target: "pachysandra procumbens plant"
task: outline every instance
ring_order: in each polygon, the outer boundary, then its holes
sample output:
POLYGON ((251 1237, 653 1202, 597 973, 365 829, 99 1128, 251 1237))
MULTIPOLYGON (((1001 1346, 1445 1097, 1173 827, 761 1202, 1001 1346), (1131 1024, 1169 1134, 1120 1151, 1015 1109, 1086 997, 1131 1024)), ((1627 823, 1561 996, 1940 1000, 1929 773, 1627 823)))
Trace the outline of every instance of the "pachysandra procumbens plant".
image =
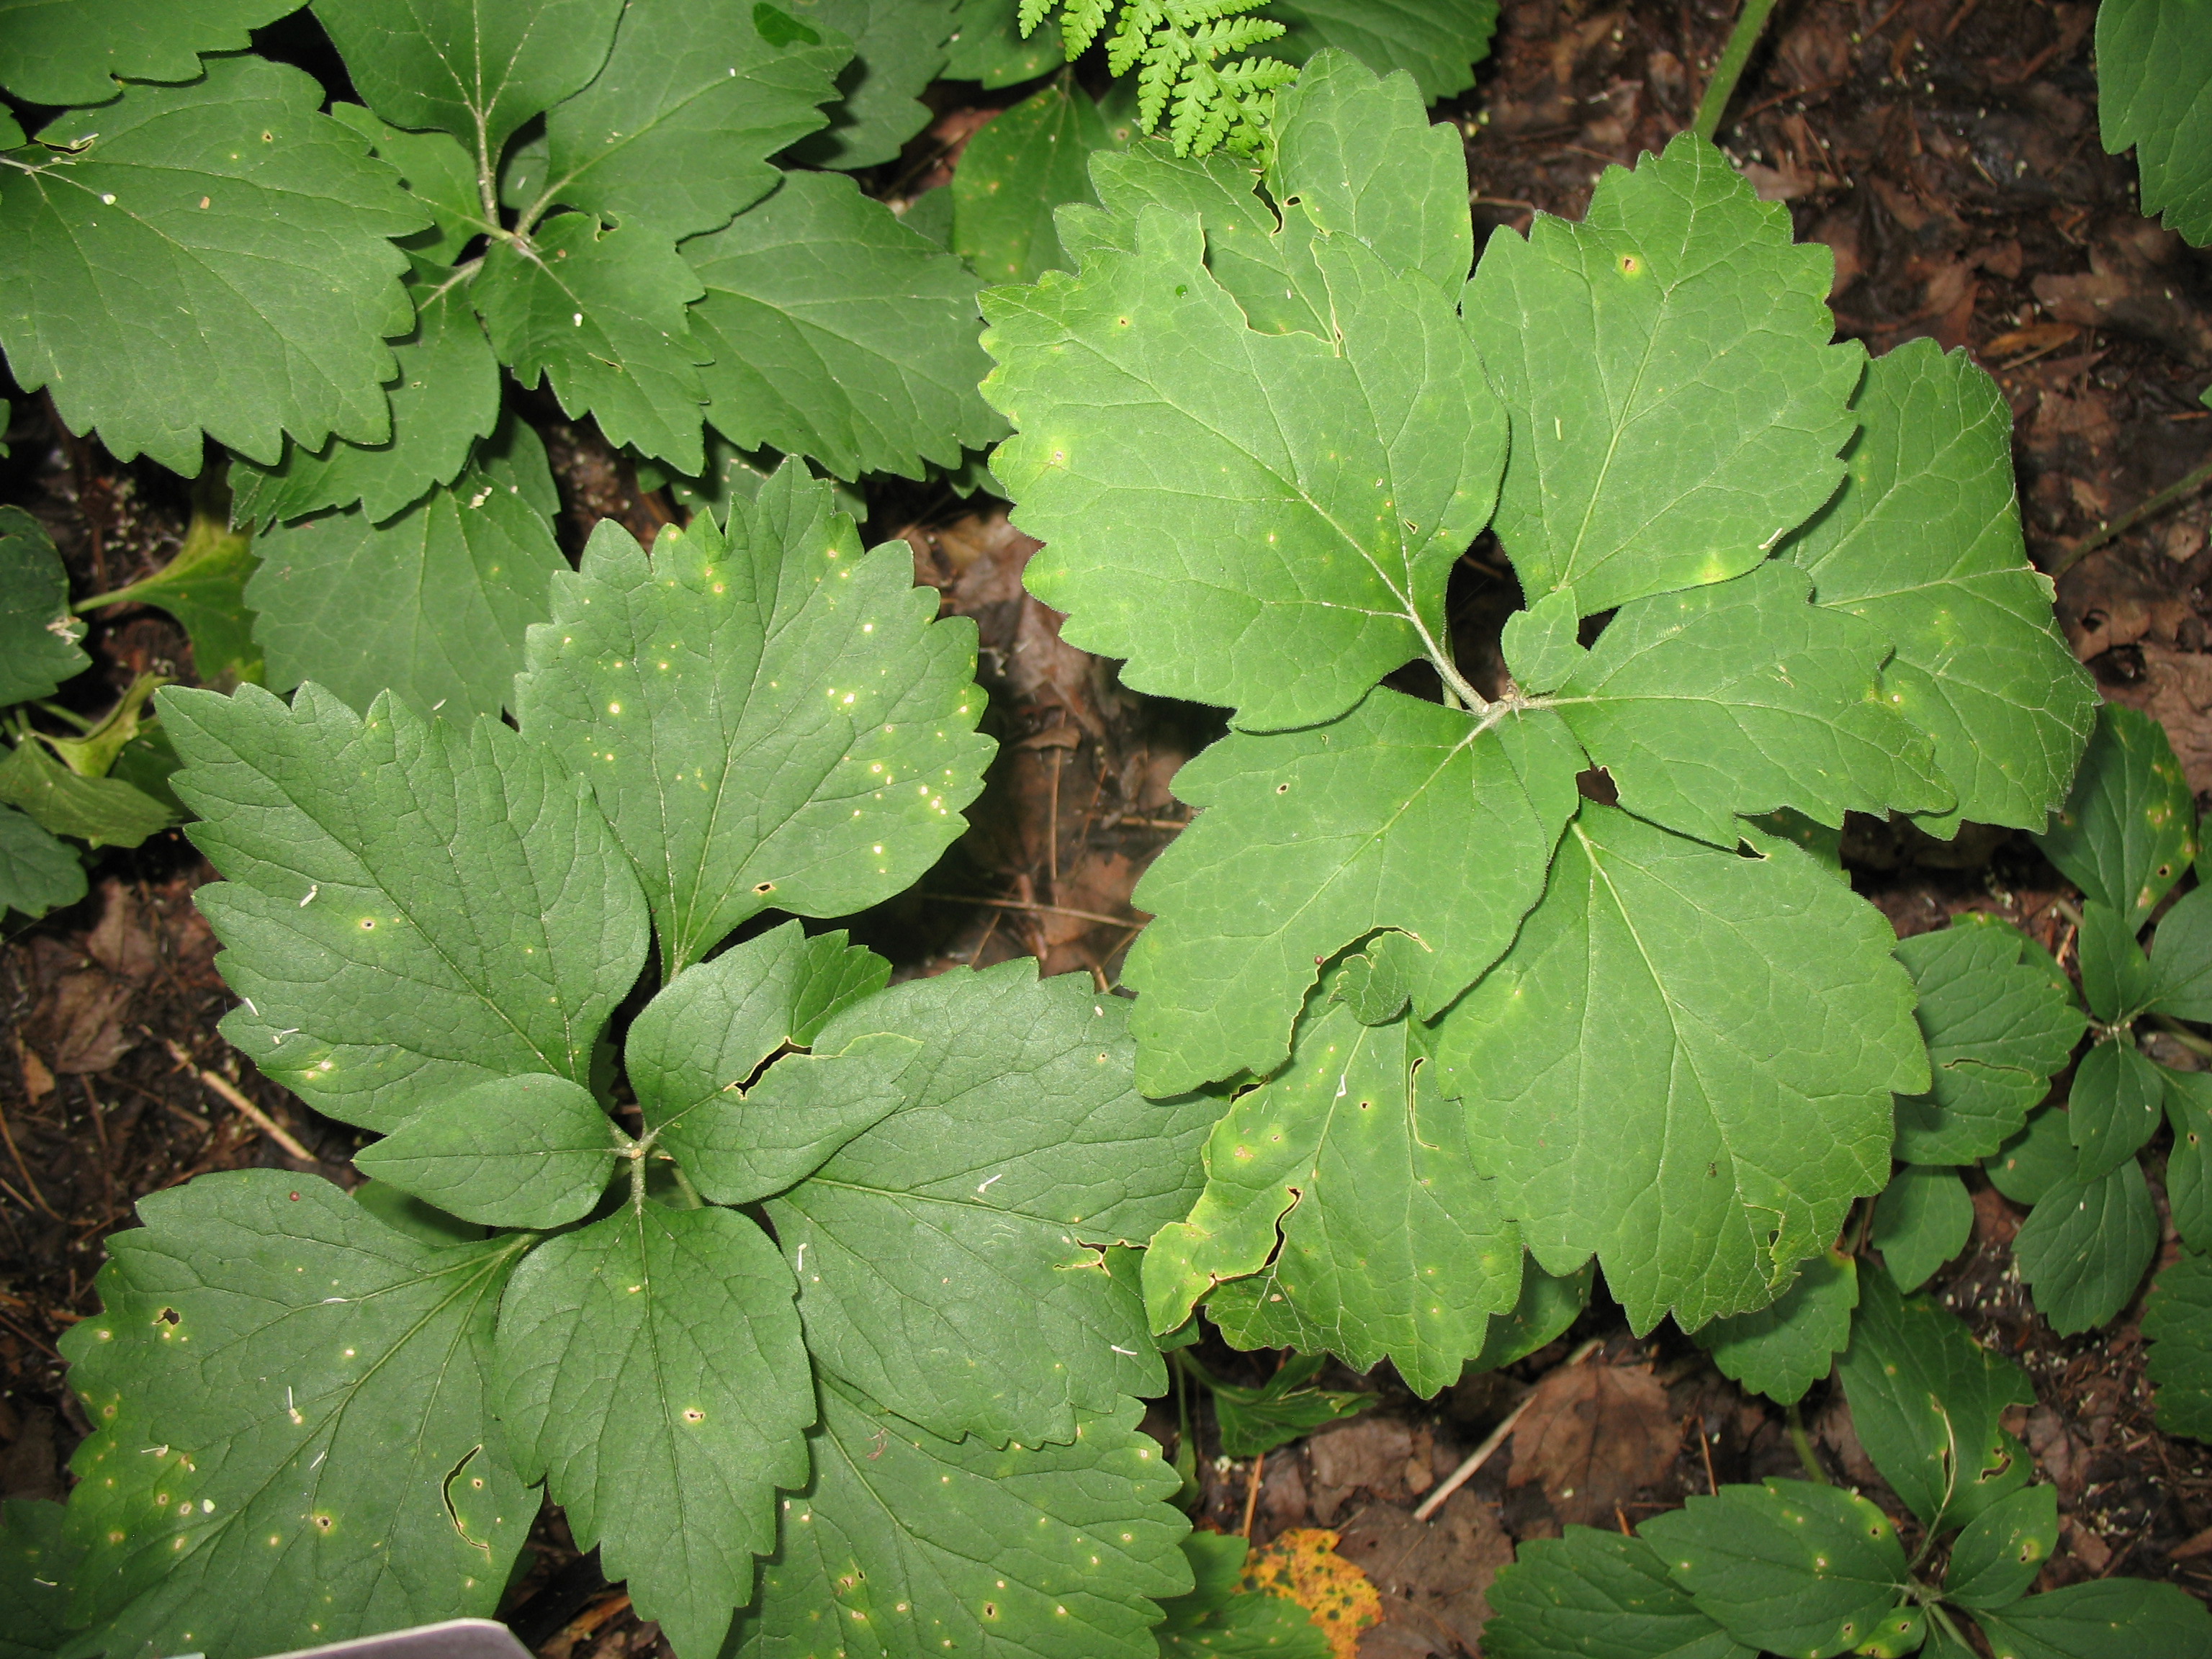
POLYGON ((1135 1418, 1166 1380, 1124 1255, 1191 1204, 1210 1103, 1153 1103, 1133 1091, 1124 1002, 1018 964, 885 987, 881 958, 792 921, 714 948, 757 917, 849 913, 907 885, 957 833, 985 759, 972 623, 933 621, 902 543, 869 552, 795 461, 721 528, 704 515, 646 553, 605 524, 531 635, 514 726, 425 719, 389 696, 360 715, 311 684, 288 705, 262 690, 167 696, 195 838, 228 879, 200 892, 240 1002, 223 1028, 241 1051, 323 1112, 383 1136, 360 1153, 362 1192, 276 1171, 214 1175, 147 1200, 100 1279, 104 1309, 69 1336, 73 1382, 94 1423, 67 1518, 76 1651, 258 1654, 494 1607, 544 1491, 684 1656, 808 1651, 818 1638, 893 1653, 1011 1650, 1150 1658, 1158 1601, 1189 1589, 1172 1473, 1135 1418), (653 954, 659 973, 618 1045, 608 1023, 653 954))
POLYGON ((1832 337, 1826 252, 1792 245, 1785 211, 1759 202, 1716 149, 1689 137, 1600 181, 1585 221, 1495 235, 1474 270, 1460 140, 1426 124, 1412 84, 1324 52, 1281 94, 1267 166, 1177 161, 1154 145, 1093 161, 1099 207, 1064 210, 1060 235, 1079 270, 985 295, 990 396, 1018 429, 994 457, 1023 527, 1046 543, 1028 578, 1085 648, 1123 659, 1133 687, 1228 708, 1232 732, 1179 775, 1177 793, 1200 811, 1135 896, 1156 917, 1129 957, 1139 1085, 1158 1096, 1231 1079, 1242 1091, 1209 1142, 1204 1197, 1149 1250, 1144 1271, 1154 1330, 1172 1329, 1200 1298, 1235 1342, 1330 1348, 1362 1367, 1387 1355, 1424 1392, 1449 1382, 1522 1288, 1523 1249, 1547 1275, 1597 1262, 1638 1330, 1671 1313, 1687 1328, 1769 1304, 1889 1175, 1893 1097, 1929 1089, 1928 1060, 1888 925, 1813 854, 1752 821, 1782 810, 1834 827, 1847 811, 1906 812, 1939 835, 1967 820, 2042 829, 2089 733, 2094 696, 2052 628, 2050 585, 2025 562, 2009 469, 2007 410, 1985 374, 1923 343, 1875 361, 1832 337), (1487 525, 1514 565, 1528 601, 1504 635, 1511 682, 1485 693, 1454 662, 1443 604, 1452 567, 1487 525), (1437 701, 1378 684, 1409 662, 1434 672, 1437 701), (1585 798, 1586 769, 1609 774, 1618 805, 1585 798))

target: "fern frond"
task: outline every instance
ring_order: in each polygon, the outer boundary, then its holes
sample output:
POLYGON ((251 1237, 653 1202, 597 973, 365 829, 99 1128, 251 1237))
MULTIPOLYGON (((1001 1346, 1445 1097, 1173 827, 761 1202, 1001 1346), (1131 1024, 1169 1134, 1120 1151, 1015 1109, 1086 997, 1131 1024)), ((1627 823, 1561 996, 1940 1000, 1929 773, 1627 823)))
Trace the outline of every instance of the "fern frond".
POLYGON ((1192 45, 1196 51, 1208 58, 1226 52, 1239 52, 1263 41, 1279 37, 1285 32, 1285 25, 1273 20, 1250 17, 1218 20, 1188 31, 1192 45))
POLYGON ((1025 39, 1036 30, 1053 5, 1054 0, 1020 0, 1018 21, 1020 35, 1025 39))
POLYGON ((1249 15, 1262 0, 1020 0, 1019 17, 1024 36, 1056 8, 1066 58, 1072 61, 1104 36, 1109 71, 1116 76, 1137 74, 1139 126, 1151 133, 1168 121, 1167 136, 1180 155, 1202 155, 1225 143, 1244 155, 1263 149, 1273 112, 1273 91, 1297 77, 1296 67, 1271 58, 1237 56, 1286 33, 1284 23, 1249 15))
POLYGON ((1065 0, 1060 22, 1065 56, 1071 63, 1090 46, 1105 26, 1112 0, 1065 0))

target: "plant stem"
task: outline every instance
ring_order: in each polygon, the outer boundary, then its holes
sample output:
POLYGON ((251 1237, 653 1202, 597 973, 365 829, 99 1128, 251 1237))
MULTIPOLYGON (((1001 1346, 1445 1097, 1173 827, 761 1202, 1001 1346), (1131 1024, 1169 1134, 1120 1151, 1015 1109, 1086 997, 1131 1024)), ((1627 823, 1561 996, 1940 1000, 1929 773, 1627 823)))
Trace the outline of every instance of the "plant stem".
POLYGON ((2212 1058, 2212 1042, 2188 1030, 2179 1023, 2163 1015, 2153 1014, 2150 1018, 2153 1024, 2188 1050, 2201 1056, 2212 1058))
POLYGON ((1932 1620, 1942 1628, 1960 1651, 1971 1653, 1972 1650, 1957 1625, 1942 1606, 1932 1601, 1923 1604, 1932 1620))
POLYGON ((1775 0, 1747 0, 1713 72, 1693 121, 1692 131, 1710 143, 1714 140, 1720 127, 1725 110, 1774 6, 1775 0))
POLYGON ((2055 579, 2091 554, 2106 545, 2147 519, 2212 483, 2212 461, 2207 461, 2172 484, 2107 524, 2054 562, 2045 573, 2055 579))
POLYGON ((1832 1484, 1819 1462, 1804 1425, 1800 1403, 1792 1403, 1788 1408, 1788 1433, 1792 1444, 1810 1479, 1821 1486, 1832 1484))

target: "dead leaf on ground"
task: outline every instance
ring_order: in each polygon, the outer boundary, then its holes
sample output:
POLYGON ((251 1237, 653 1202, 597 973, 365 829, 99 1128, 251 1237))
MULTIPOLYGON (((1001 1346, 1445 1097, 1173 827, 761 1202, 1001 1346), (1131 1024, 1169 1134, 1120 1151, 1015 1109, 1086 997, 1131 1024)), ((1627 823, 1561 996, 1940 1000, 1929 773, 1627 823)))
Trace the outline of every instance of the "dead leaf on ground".
POLYGON ((2212 362, 2212 321, 2190 298, 2186 282, 2175 273, 2182 245, 2178 237, 2148 221, 2118 227, 2092 246, 2088 274, 2039 276, 2033 283, 2033 292, 2054 320, 2111 330, 2147 339, 2193 366, 2212 362))
POLYGON ((137 893, 112 877, 101 883, 100 890, 101 908, 99 920, 83 939, 87 952, 115 975, 141 984, 158 971, 161 950, 146 924, 137 893))
POLYGON ((1663 1479, 1673 1466, 1680 1437, 1663 1388, 1645 1367, 1613 1365, 1593 1361, 1558 1370, 1538 1384, 1515 1431, 1510 1486, 1538 1481, 1562 1521, 1592 1522, 1612 1520, 1613 1508, 1663 1479))
POLYGON ((2150 714, 2166 726, 2190 787, 2199 794, 2212 789, 2212 657, 2179 651, 2149 639, 2140 645, 2145 670, 2142 679, 2132 684, 2106 687, 2107 698, 2150 714))
POLYGON ((1385 1500, 1419 1493, 1434 1483, 1432 1431, 1391 1417, 1361 1418, 1313 1436, 1306 1443, 1315 1515, 1330 1520, 1355 1491, 1364 1490, 1385 1500))
POLYGON ((33 1016, 30 1024, 53 1072, 64 1074, 89 1074, 106 1071, 136 1045, 136 1039, 125 1034, 123 1023, 134 994, 134 988, 97 968, 65 972, 33 1016))
MULTIPOLYGON (((1495 1505, 1464 1490, 1455 1493, 1427 1523, 1415 1519, 1408 1510, 1389 1504, 1371 1504, 1343 1528, 1339 1553, 1360 1565, 1382 1595, 1383 1627, 1408 1628, 1448 1653, 1454 1641, 1471 1652, 1478 1651, 1480 1632, 1490 1613, 1486 1593, 1501 1567, 1513 1560, 1513 1542, 1500 1525, 1495 1505)), ((1376 1640, 1372 1635, 1361 1647, 1362 1659, 1372 1659, 1376 1640)))

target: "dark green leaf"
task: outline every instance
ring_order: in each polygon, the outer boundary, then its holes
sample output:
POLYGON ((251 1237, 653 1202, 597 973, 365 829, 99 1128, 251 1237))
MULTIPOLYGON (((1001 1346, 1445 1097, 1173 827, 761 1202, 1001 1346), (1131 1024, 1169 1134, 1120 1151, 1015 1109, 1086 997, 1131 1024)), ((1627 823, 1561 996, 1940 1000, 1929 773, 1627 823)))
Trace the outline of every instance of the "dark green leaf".
POLYGON ((1502 1569, 1486 1595, 1493 1613, 1481 1633, 1487 1659, 1754 1659, 1754 1656, 1698 1607, 1668 1576, 1667 1566, 1651 1544, 1635 1537, 1571 1524, 1557 1540, 1532 1539, 1519 1545, 1515 1562, 1502 1569))
POLYGON ((2154 979, 2151 1006, 2158 1012, 2177 1018, 2212 1023, 2212 886, 2201 886, 2181 899, 2160 921, 2150 950, 2154 979))
POLYGON ((2071 1181, 2081 1186, 2093 1185, 2136 1152, 2157 1129, 2162 1115, 2165 1094, 2162 1071, 2136 1049, 2131 1038, 2125 1036, 2093 1047, 2077 1066, 2070 1092, 2067 1126, 2081 1156, 2071 1181))
POLYGON ((1888 1273, 1902 1291, 1914 1291, 1963 1249, 1972 1230, 1973 1204, 1962 1180, 1954 1170, 1940 1166, 1906 1165, 1895 1175, 1876 1206, 1873 1242, 1881 1251, 1888 1273))
POLYGON ((2097 728, 2082 758, 2070 795, 2039 843, 2047 857, 2091 900, 2108 906, 2141 924, 2188 866, 2198 850, 2193 799, 2163 728, 2150 716, 2108 702, 2099 710, 2097 728))
POLYGON ((371 1180, 355 1188, 351 1196, 384 1225, 422 1243, 439 1247, 479 1242, 489 1235, 487 1228, 453 1217, 384 1182, 371 1180))
POLYGON ((336 101, 329 112, 368 139, 375 155, 398 170, 410 194, 434 217, 434 226, 403 240, 421 262, 441 266, 456 265, 471 243, 495 227, 494 220, 487 219, 474 161, 459 140, 443 131, 409 132, 389 124, 362 106, 336 101))
POLYGON ((1595 1265, 1587 1263, 1574 1273, 1558 1277, 1546 1273, 1532 1261, 1524 1261, 1519 1298, 1512 1310, 1492 1318, 1483 1349, 1469 1364, 1470 1374, 1498 1370, 1535 1352, 1564 1334, 1588 1305, 1595 1277, 1595 1265))
POLYGON ((2030 1114, 2023 1126, 1984 1161, 1985 1171, 1998 1191, 2016 1203, 2034 1206, 2054 1186, 2070 1180, 2080 1158, 2071 1140, 2069 1113, 2050 1105, 2030 1114))
POLYGON ((2160 1273, 2145 1307, 2142 1329, 2149 1344, 2147 1371, 2157 1388, 2156 1419, 2165 1431, 2212 1442, 2212 1260, 2191 1251, 2160 1273))
POLYGON ((1183 1539, 1182 1548, 1198 1583, 1190 1594, 1161 1601, 1164 1620, 1156 1631, 1160 1659, 1186 1659, 1187 1656, 1214 1655, 1224 1659, 1328 1659, 1334 1651, 1328 1635, 1311 1620, 1304 1607, 1284 1597, 1238 1587, 1249 1542, 1237 1535, 1194 1531, 1183 1539))
POLYGON ((500 1309, 498 1339, 501 1420, 519 1467, 562 1505, 580 1548, 599 1547, 608 1576, 626 1580, 641 1616, 657 1620, 680 1655, 714 1655, 736 1608, 752 1596, 755 1557, 775 1548, 776 1489, 797 1490, 808 1480, 805 1429, 816 1413, 788 1270, 757 1224, 723 1208, 678 1209, 629 1203, 611 1217, 544 1243, 518 1266, 500 1309))
POLYGON ((99 1284, 104 1310, 64 1338, 75 1388, 97 1430, 78 1451, 68 1534, 88 1552, 75 1577, 72 1623, 103 1622, 107 1650, 257 1655, 319 1644, 325 1635, 493 1612, 538 1504, 501 1457, 487 1397, 493 1321, 517 1240, 438 1248, 392 1230, 323 1179, 273 1170, 212 1175, 140 1200, 143 1228, 113 1234, 99 1284))
POLYGON ((1856 1261, 1832 1250, 1808 1262, 1793 1285, 1767 1308, 1712 1322, 1696 1333, 1697 1342, 1710 1352, 1719 1370, 1747 1389, 1785 1404, 1796 1404, 1814 1384, 1827 1377, 1834 1358, 1850 1341, 1851 1314, 1858 1301, 1858 1277, 1856 1261))
POLYGON ((597 1204, 613 1172, 617 1146, 625 1140, 587 1087, 565 1078, 538 1073, 478 1083, 429 1103, 392 1134, 355 1154, 362 1172, 469 1221, 492 1226, 551 1229, 578 1220, 597 1204))
POLYGON ((988 283, 1034 283, 1043 270, 1070 266, 1054 226, 1053 212, 1060 204, 1097 200, 1090 183, 1089 163, 1092 152, 1112 146, 1112 137, 1095 100, 1068 78, 1061 76, 981 128, 963 152, 951 185, 955 205, 952 248, 988 283))
POLYGON ((0 1659, 48 1659, 67 1644, 68 1582, 76 1567, 77 1553, 64 1539, 64 1505, 52 1502, 10 1499, 0 1505, 0 1659))
POLYGON ((2001 1608, 2016 1601, 2027 1592, 2056 1547, 2059 1530, 2055 1486, 2042 1485, 2024 1488, 1988 1509, 1963 1531, 1953 1545, 1943 1591, 1948 1599, 1969 1608, 2001 1608))
POLYGON ((296 0, 197 0, 186 6, 164 0, 10 0, 0 11, 0 84, 27 102, 60 106, 102 104, 117 95, 116 78, 159 82, 188 82, 202 74, 200 54, 240 51, 250 44, 250 33, 295 9, 296 0))
POLYGON ((2075 1584, 2012 1604, 1999 1613, 1978 1613, 1995 1659, 2140 1659, 2154 1653, 2160 1659, 2203 1659, 2212 1653, 2212 1617, 2203 1602, 2173 1585, 2129 1578, 2111 1578, 2075 1584))
POLYGON ((2139 1163, 2130 1157, 2093 1182, 2063 1179, 2045 1191, 2013 1243, 2021 1277, 2031 1288, 2038 1309, 2062 1336, 2103 1324, 2118 1313, 2134 1294, 2155 1249, 2159 1223, 2139 1163))
POLYGON ((59 765, 42 743, 27 737, 0 757, 0 803, 17 808, 49 832, 82 838, 94 846, 136 847, 175 821, 167 806, 118 779, 82 777, 59 765))
POLYGON ((2077 942, 2083 994, 2093 1012, 2106 1024, 2128 1024, 2142 1012, 2157 990, 2154 969, 2137 942, 2136 929, 2142 918, 2135 913, 2124 914, 2092 898, 2085 902, 2077 942))
POLYGON ((365 720, 311 684, 289 707, 255 687, 227 698, 200 690, 164 694, 165 722, 186 763, 175 786, 202 817, 193 839, 228 880, 200 890, 197 900, 228 949, 223 973, 242 1003, 224 1019, 224 1033, 266 1073, 341 1121, 390 1131, 437 1097, 490 1078, 547 1072, 587 1084, 594 1046, 615 1004, 634 983, 647 945, 647 908, 627 862, 578 778, 494 719, 465 728, 422 720, 390 697, 378 700, 365 720))
POLYGON ((2212 1250, 2212 1073, 2179 1072, 2161 1067, 2166 1110, 2174 1141, 2167 1161, 2165 1181, 2172 1223, 2182 1241, 2192 1250, 2212 1250))
POLYGON ((998 88, 1030 80, 1060 68, 1065 59, 1060 33, 1049 27, 1039 27, 1024 38, 1018 28, 1018 0, 959 0, 954 18, 955 31, 946 44, 949 58, 941 73, 944 79, 978 81, 987 88, 998 88))
POLYGON ((779 8, 796 21, 849 38, 855 53, 836 78, 840 101, 830 107, 830 128, 793 146, 792 158, 808 167, 855 169, 892 160, 932 117, 918 97, 946 63, 945 43, 953 31, 957 0, 779 0, 779 8))
POLYGON ((90 666, 90 659, 79 647, 86 626, 71 613, 67 573, 43 525, 20 507, 0 506, 0 707, 52 696, 58 686, 90 666))
POLYGON ((2212 39, 2193 0, 2105 0, 2098 12, 2095 40, 2100 134, 2106 151, 2116 154, 2133 146, 2141 175, 2141 211, 2162 216, 2169 228, 2201 246, 2212 242, 2212 111, 2208 111, 2207 91, 2212 85, 2212 39))
POLYGON ((1312 1386, 1312 1380, 1325 1361, 1325 1355, 1286 1356, 1284 1364, 1265 1384, 1257 1388, 1239 1387, 1216 1380, 1210 1386, 1224 1455, 1240 1459, 1254 1457, 1305 1436, 1315 1429, 1352 1417, 1376 1402, 1378 1396, 1370 1393, 1322 1389, 1312 1386))
POLYGON ((167 611, 185 630, 191 644, 195 674, 200 684, 223 690, 244 683, 260 683, 264 672, 263 653, 250 635, 256 618, 246 602, 245 590, 258 565, 249 536, 233 530, 219 518, 195 513, 179 551, 162 569, 131 586, 101 597, 107 604, 143 603, 167 611))
POLYGON ((76 902, 88 891, 85 872, 76 851, 58 839, 27 816, 12 806, 0 805, 0 910, 12 910, 35 920, 49 910, 76 902))
POLYGON ((1402 69, 1411 74, 1421 100, 1431 103, 1467 89, 1474 83, 1473 66, 1487 58, 1498 17, 1498 0, 1275 0, 1267 11, 1290 23, 1290 33, 1264 47, 1267 55, 1296 63, 1321 48, 1334 46, 1348 52, 1379 75, 1402 69))

